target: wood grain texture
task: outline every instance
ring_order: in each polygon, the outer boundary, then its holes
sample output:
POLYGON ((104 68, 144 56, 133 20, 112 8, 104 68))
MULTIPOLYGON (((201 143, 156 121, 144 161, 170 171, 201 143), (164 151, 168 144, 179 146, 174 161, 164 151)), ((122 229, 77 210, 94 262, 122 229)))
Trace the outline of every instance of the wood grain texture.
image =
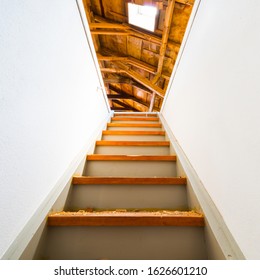
POLYGON ((159 124, 155 123, 157 124, 151 123, 109 123, 108 122, 107 127, 148 127, 161 128, 162 126, 162 125, 158 123, 159 124))
POLYGON ((155 136, 153 135, 165 136, 165 131, 127 131, 121 130, 123 131, 115 130, 105 130, 101 133, 104 135, 150 135, 155 136))
POLYGON ((132 116, 134 117, 112 117, 112 119, 110 120, 115 121, 159 121, 159 118, 157 117, 136 117, 132 116))
POLYGON ((183 185, 185 186, 187 181, 186 178, 174 177, 162 177, 152 178, 154 177, 141 178, 135 177, 137 178, 129 177, 98 177, 78 176, 74 176, 73 179, 72 183, 75 185, 98 185, 102 184, 107 185, 157 185, 183 185))
POLYGON ((156 117, 157 115, 158 114, 153 114, 149 113, 145 114, 147 113, 138 114, 134 114, 122 113, 115 113, 114 115, 115 117, 119 116, 123 116, 132 117, 130 116, 139 117, 145 117, 143 116, 148 117, 146 116, 151 117, 156 117))
POLYGON ((194 226, 198 227, 204 226, 204 218, 199 215, 188 215, 182 214, 178 215, 164 214, 156 214, 149 212, 142 212, 134 213, 128 212, 126 213, 115 213, 111 214, 107 213, 89 213, 85 215, 70 214, 56 215, 50 215, 48 218, 48 225, 51 226, 194 226))
POLYGON ((176 156, 174 155, 157 156, 155 155, 110 155, 95 154, 91 155, 87 155, 87 160, 90 161, 176 161, 176 156))
POLYGON ((165 146, 169 147, 170 146, 170 142, 168 141, 117 141, 103 140, 99 140, 101 141, 96 141, 96 146, 158 146, 165 146))

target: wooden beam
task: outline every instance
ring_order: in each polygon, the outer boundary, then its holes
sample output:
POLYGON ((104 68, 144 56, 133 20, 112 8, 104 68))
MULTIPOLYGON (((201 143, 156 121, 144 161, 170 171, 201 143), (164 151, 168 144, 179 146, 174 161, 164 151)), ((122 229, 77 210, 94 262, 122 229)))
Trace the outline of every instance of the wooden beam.
POLYGON ((125 73, 125 71, 121 69, 109 68, 102 68, 104 67, 100 68, 101 72, 108 73, 116 73, 120 74, 125 73))
POLYGON ((149 93, 153 92, 151 91, 141 84, 128 77, 120 76, 115 76, 111 78, 104 78, 104 83, 108 83, 121 84, 128 84, 132 85, 132 86, 144 91, 148 93, 149 93))
POLYGON ((166 12, 164 24, 164 30, 162 38, 162 43, 160 49, 159 61, 158 62, 157 75, 161 75, 163 66, 164 59, 167 47, 168 40, 170 32, 172 19, 173 18, 173 14, 175 2, 175 0, 169 0, 168 2, 168 6, 166 10, 166 12))
MULTIPOLYGON (((144 106, 149 107, 149 105, 145 102, 134 96, 127 93, 123 91, 122 90, 110 85, 109 88, 110 90, 115 92, 118 93, 117 95, 113 94, 109 94, 106 96, 110 99, 114 99, 112 98, 119 99, 131 99, 136 102, 144 106)), ((157 106, 155 109, 155 110, 159 111, 160 110, 157 106)))
MULTIPOLYGON (((124 56, 117 55, 114 53, 113 52, 113 56, 106 56, 99 54, 97 56, 99 61, 122 61, 128 64, 146 71, 150 73, 155 74, 157 73, 157 67, 154 66, 137 59, 129 56, 128 57, 124 56)), ((111 70, 106 70, 106 68, 102 68, 101 71, 105 72, 118 73, 110 68, 111 70)), ((168 80, 170 79, 170 76, 166 74, 162 74, 162 77, 168 80)))
POLYGON ((91 34, 94 35, 108 35, 123 36, 129 36, 130 33, 128 32, 123 31, 111 30, 101 29, 97 29, 95 30, 91 30, 91 34))
POLYGON ((101 23, 90 23, 89 25, 91 30, 94 29, 121 29, 126 30, 130 28, 122 24, 112 23, 103 22, 101 23))
MULTIPOLYGON (((90 2, 87 0, 83 0, 83 4, 84 6, 85 12, 87 19, 88 23, 90 24, 95 21, 93 14, 91 11, 90 6, 90 2)), ((93 42, 96 52, 98 52, 100 48, 100 44, 98 36, 97 36, 93 34, 92 36, 93 42)))
POLYGON ((112 111, 119 112, 129 111, 133 111, 133 109, 126 108, 112 107, 114 106, 110 107, 112 111))
POLYGON ((131 110, 135 112, 139 112, 139 110, 133 107, 118 100, 113 100, 113 103, 119 104, 118 105, 123 107, 123 109, 131 110))
POLYGON ((139 74, 134 71, 130 69, 126 70, 126 72, 130 77, 131 77, 149 89, 154 92, 161 97, 164 98, 165 93, 164 90, 154 84, 149 80, 145 78, 139 74))
MULTIPOLYGON (((162 38, 159 36, 154 35, 141 29, 139 29, 136 27, 126 23, 122 24, 129 28, 130 29, 126 32, 129 33, 126 35, 136 37, 143 40, 159 45, 163 44, 162 43, 162 38)), ((118 24, 117 22, 110 20, 105 19, 102 17, 95 15, 95 21, 99 23, 113 23, 118 24)), ((180 44, 172 41, 168 41, 169 46, 176 47, 180 48, 180 44)))

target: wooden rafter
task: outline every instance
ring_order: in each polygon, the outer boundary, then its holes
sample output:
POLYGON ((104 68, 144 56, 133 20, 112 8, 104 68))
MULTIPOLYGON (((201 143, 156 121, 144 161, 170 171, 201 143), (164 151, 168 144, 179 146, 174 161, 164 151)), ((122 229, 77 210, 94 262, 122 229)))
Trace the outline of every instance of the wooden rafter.
MULTIPOLYGON (((122 90, 112 86, 109 86, 110 91, 116 92, 118 94, 109 94, 107 95, 109 99, 131 99, 136 102, 144 106, 149 108, 149 104, 148 104, 145 102, 134 96, 129 94, 122 90)), ((159 111, 159 108, 155 107, 157 108, 153 108, 157 111, 159 111)))
MULTIPOLYGON (((155 74, 157 73, 157 67, 154 66, 142 61, 132 57, 128 56, 121 56, 114 53, 113 52, 113 56, 104 56, 98 53, 97 56, 99 61, 122 61, 128 64, 146 71, 150 73, 155 74)), ((162 77, 168 80, 170 79, 170 76, 164 73, 162 73, 162 77)), ((103 71, 107 71, 105 70, 103 69, 103 71)), ((109 72, 108 70, 107 72, 109 72)))
POLYGON ((164 90, 159 87, 151 82, 151 81, 146 78, 145 78, 122 63, 120 62, 115 62, 115 65, 119 67, 120 69, 125 70, 125 73, 138 82, 149 89, 154 92, 161 97, 164 98, 164 94, 165 94, 164 90))
POLYGON ((148 89, 141 84, 128 77, 124 77, 124 76, 117 75, 109 78, 104 78, 104 83, 121 84, 128 84, 141 90, 148 93, 152 93, 152 91, 148 89))
POLYGON ((118 108, 115 109, 119 110, 123 110, 121 109, 126 110, 131 110, 135 112, 139 112, 139 110, 133 107, 128 104, 125 103, 118 100, 113 100, 113 103, 119 104, 118 105, 123 107, 122 109, 118 108))
MULTIPOLYGON (((133 26, 126 23, 121 24, 125 26, 129 29, 125 31, 124 35, 136 37, 146 41, 149 42, 160 45, 162 44, 162 38, 159 36, 153 35, 150 33, 138 28, 133 26)), ((110 20, 105 19, 99 16, 95 15, 94 18, 97 23, 107 23, 118 24, 117 22, 110 20)), ((178 47, 179 49, 180 45, 181 44, 170 41, 167 43, 171 46, 178 47)))

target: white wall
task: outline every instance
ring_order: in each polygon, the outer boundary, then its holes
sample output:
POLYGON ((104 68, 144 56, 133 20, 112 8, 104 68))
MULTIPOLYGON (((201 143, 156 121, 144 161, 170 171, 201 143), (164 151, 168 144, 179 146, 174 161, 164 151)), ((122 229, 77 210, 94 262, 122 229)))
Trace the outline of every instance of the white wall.
POLYGON ((260 47, 259 27, 260 23, 260 1, 254 0, 245 2, 241 0, 202 0, 183 54, 162 112, 173 132, 197 173, 209 194, 218 208, 232 234, 247 259, 260 259, 260 213, 259 209, 260 199, 260 85, 259 75, 260 57, 259 51, 260 47))
POLYGON ((75 0, 1 0, 0 10, 0 156, 0 257, 2 256, 46 197, 52 190, 57 181, 62 177, 67 168, 84 147, 97 127, 108 116, 108 110, 101 92, 96 90, 100 85, 80 18, 75 0))

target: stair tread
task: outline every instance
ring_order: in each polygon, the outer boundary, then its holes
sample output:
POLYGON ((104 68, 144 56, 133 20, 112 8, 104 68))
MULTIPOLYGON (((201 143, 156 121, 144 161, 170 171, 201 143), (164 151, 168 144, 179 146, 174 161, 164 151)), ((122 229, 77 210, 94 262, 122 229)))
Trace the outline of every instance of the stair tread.
POLYGON ((145 113, 137 114, 121 113, 116 113, 115 112, 114 117, 120 116, 135 117, 154 117, 158 115, 155 113, 145 113))
POLYGON ((163 135, 164 137, 165 133, 164 131, 133 131, 115 130, 105 130, 101 133, 104 135, 163 135))
POLYGON ((119 116, 121 117, 112 117, 111 120, 114 121, 159 121, 159 118, 157 117, 123 117, 119 116))
POLYGON ((61 212, 50 214, 48 218, 48 225, 51 226, 204 226, 204 218, 202 214, 197 213, 193 211, 173 211, 169 210, 151 211, 141 211, 136 212, 124 210, 114 210, 106 211, 90 212, 81 210, 77 212, 61 212))
POLYGON ((105 184, 119 185, 120 184, 126 184, 137 185, 135 184, 144 185, 186 185, 186 178, 176 177, 155 177, 157 178, 149 177, 144 178, 136 177, 104 177, 82 176, 74 176, 73 179, 73 184, 105 184))
POLYGON ((106 160, 111 161, 176 161, 176 156, 174 155, 118 155, 100 154, 94 154, 90 155, 87 155, 87 160, 94 160, 99 161, 97 160, 104 161, 106 160))
POLYGON ((160 128, 163 126, 159 123, 109 123, 108 122, 107 127, 153 127, 160 128))
POLYGON ((168 141, 133 141, 115 140, 98 140, 100 141, 96 141, 96 146, 170 146, 170 142, 168 141))

